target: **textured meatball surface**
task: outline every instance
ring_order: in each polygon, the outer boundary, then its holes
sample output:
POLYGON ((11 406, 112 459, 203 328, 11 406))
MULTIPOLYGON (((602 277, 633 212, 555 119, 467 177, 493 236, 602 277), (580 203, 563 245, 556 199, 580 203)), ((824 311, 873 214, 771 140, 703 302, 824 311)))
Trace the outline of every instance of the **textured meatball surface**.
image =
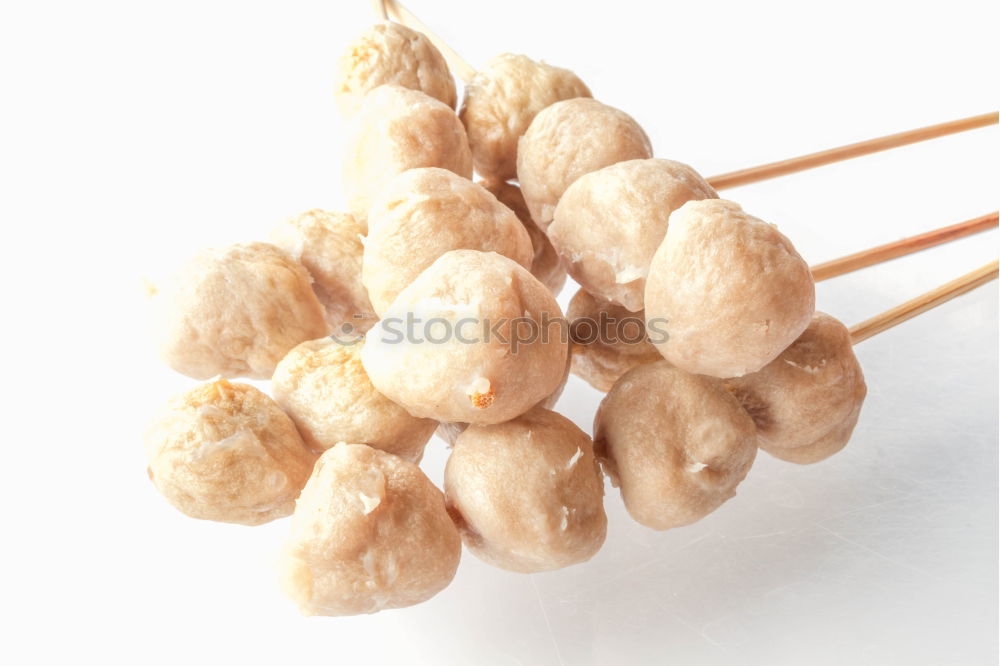
POLYGON ((670 214, 688 201, 718 197, 715 190, 692 168, 682 163, 660 159, 646 159, 621 162, 584 175, 569 186, 559 201, 547 235, 566 264, 570 275, 590 293, 621 305, 634 312, 643 309, 644 289, 651 261, 666 234, 670 214))
POLYGON ((278 364, 271 384, 275 399, 294 421, 306 443, 317 451, 327 450, 339 442, 362 443, 414 462, 421 460, 424 448, 437 426, 437 421, 413 417, 404 409, 379 393, 371 383, 361 363, 360 356, 363 340, 348 345, 327 337, 298 345, 278 364))
POLYGON ((570 322, 572 358, 571 371, 597 389, 605 392, 609 391, 617 380, 633 367, 660 360, 662 356, 647 338, 644 311, 632 312, 617 304, 598 298, 581 288, 571 300, 567 309, 566 318, 570 322))
POLYGON ((344 616, 410 606, 431 598, 449 584, 458 568, 461 552, 461 539, 445 508, 443 495, 415 464, 365 445, 338 444, 321 455, 296 505, 290 538, 281 562, 283 588, 304 615, 344 616))
POLYGON ((774 360, 759 371, 727 382, 727 386, 748 411, 758 426, 760 448, 781 459, 802 464, 817 462, 835 454, 846 445, 858 420, 867 389, 862 370, 853 350, 849 330, 840 321, 822 312, 816 312, 806 331, 774 360))
POLYGON ((652 149, 647 135, 630 115, 590 98, 578 98, 555 103, 538 113, 518 143, 517 174, 520 186, 532 218, 542 230, 547 230, 559 200, 568 187, 585 174, 622 161, 652 158, 652 149))
POLYGON ((458 249, 441 256, 400 293, 386 311, 381 321, 369 332, 362 353, 363 365, 376 389, 414 415, 446 422, 491 424, 511 420, 552 394, 564 379, 568 344, 562 333, 567 325, 552 294, 522 266, 500 254, 458 249))
POLYGON ((319 301, 324 307, 331 330, 342 331, 345 324, 361 333, 371 327, 376 318, 365 288, 361 281, 361 269, 364 246, 362 240, 366 233, 366 225, 350 214, 315 209, 306 212, 275 227, 271 234, 271 242, 281 248, 308 270, 313 280, 313 289, 319 301))
POLYGON ((464 128, 451 107, 421 92, 394 85, 383 85, 366 94, 359 111, 348 131, 342 174, 349 207, 352 213, 361 218, 367 217, 372 200, 393 177, 409 169, 424 167, 442 167, 466 178, 472 177, 472 160, 464 128))
POLYGON ((478 557, 498 567, 525 573, 553 570, 588 560, 599 550, 605 539, 607 521, 603 505, 603 479, 593 453, 591 439, 569 420, 554 412, 537 407, 519 417, 501 424, 469 427, 458 437, 445 471, 446 502, 461 531, 466 546, 478 557))
POLYGON ((324 310, 313 291, 310 276, 306 269, 278 247, 265 243, 249 243, 202 251, 186 263, 173 279, 163 286, 155 298, 155 334, 160 355, 175 370, 196 379, 207 379, 217 376, 268 379, 279 360, 299 342, 324 336, 328 331, 324 310))
POLYGON ((352 116, 357 112, 366 94, 381 85, 393 84, 422 92, 452 108, 456 105, 457 96, 455 82, 443 56, 425 35, 395 22, 384 22, 373 25, 347 46, 336 63, 335 95, 341 112, 344 116, 352 116))
POLYGON ((653 258, 645 290, 646 317, 665 320, 668 337, 655 343, 661 354, 674 365, 689 372, 724 378, 755 372, 774 359, 804 331, 813 316, 816 292, 809 267, 787 238, 774 227, 746 213, 736 204, 719 198, 685 203, 670 216, 668 233, 653 258))
POLYGON ((307 448, 289 417, 267 396, 252 386, 219 380, 192 389, 171 399, 159 412, 148 429, 145 438, 149 478, 172 505, 190 517, 255 526, 291 514, 295 500, 310 474, 316 455, 307 448))
POLYGON ((466 86, 460 117, 466 128, 476 171, 485 178, 502 181, 517 178, 517 143, 538 113, 552 104, 564 100, 592 96, 587 86, 571 71, 535 61, 523 55, 505 53, 490 59, 466 86))
POLYGON ((595 419, 595 451, 606 472, 620 489, 627 510, 636 521, 654 529, 661 530, 688 525, 706 516, 735 495, 737 485, 744 479, 754 460, 757 448, 755 424, 736 399, 716 379, 687 373, 662 360, 636 367, 621 377, 601 403, 595 419))
POLYGON ((529 234, 515 214, 486 189, 445 169, 422 168, 406 171, 390 181, 372 205, 369 220, 369 234, 365 244, 362 277, 376 311, 383 313, 400 291, 445 252, 459 248, 500 253, 527 268, 531 266, 533 249, 529 234))

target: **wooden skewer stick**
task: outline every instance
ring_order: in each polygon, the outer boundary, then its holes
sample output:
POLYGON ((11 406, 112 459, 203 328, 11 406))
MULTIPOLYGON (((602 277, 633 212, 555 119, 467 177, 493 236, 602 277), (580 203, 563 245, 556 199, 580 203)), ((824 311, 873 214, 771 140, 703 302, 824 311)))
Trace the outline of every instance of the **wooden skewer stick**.
POLYGON ((396 0, 376 0, 376 4, 380 6, 379 12, 384 11, 396 21, 422 33, 432 42, 445 57, 451 67, 461 80, 468 83, 476 73, 475 69, 425 24, 396 0))
POLYGON ((389 19, 388 12, 386 6, 385 0, 371 0, 371 3, 378 17, 383 21, 388 21, 389 19))
POLYGON ((998 278, 1000 266, 996 260, 961 277, 856 325, 850 329, 852 343, 856 344, 987 283, 998 278))
POLYGON ((813 266, 811 269, 814 281, 818 282, 874 265, 997 227, 1000 223, 997 212, 993 212, 969 220, 866 250, 813 266))
POLYGON ((709 183, 717 189, 721 189, 744 185, 798 172, 832 163, 973 129, 998 124, 998 111, 989 113, 894 134, 793 158, 718 175, 708 179, 709 183))

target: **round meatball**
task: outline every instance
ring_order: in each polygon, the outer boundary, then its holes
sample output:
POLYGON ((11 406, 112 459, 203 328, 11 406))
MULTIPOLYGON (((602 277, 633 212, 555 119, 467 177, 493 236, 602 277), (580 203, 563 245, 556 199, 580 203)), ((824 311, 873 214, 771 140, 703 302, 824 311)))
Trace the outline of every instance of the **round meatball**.
POLYGON ((535 61, 525 56, 506 53, 490 59, 465 87, 465 98, 459 115, 466 128, 476 171, 487 178, 503 181, 517 177, 517 143, 537 114, 551 104, 564 100, 591 96, 589 89, 573 72, 535 61))
POLYGON ((348 132, 343 171, 344 182, 350 210, 359 217, 366 217, 372 201, 385 184, 398 174, 409 169, 421 167, 441 167, 469 179, 472 175, 471 155, 464 129, 453 109, 421 92, 394 85, 384 85, 368 93, 348 132))
POLYGON ((566 263, 571 276, 590 293, 623 306, 634 312, 642 310, 646 279, 652 259, 667 232, 668 217, 686 201, 717 198, 715 190, 688 165, 661 159, 644 159, 621 162, 583 175, 567 188, 556 208, 548 233, 550 240, 566 263))
POLYGON ((760 448, 780 459, 802 464, 818 462, 841 450, 847 443, 858 420, 867 389, 861 368, 854 353, 849 331, 839 320, 817 311, 806 331, 774 360, 759 371, 727 382, 727 386, 757 423, 760 448))
POLYGON ((566 315, 570 325, 572 372, 600 391, 607 392, 621 376, 634 367, 656 361, 662 358, 647 336, 644 311, 632 312, 617 304, 596 297, 581 288, 570 301, 566 315))
POLYGON ((293 420, 306 443, 318 451, 326 450, 340 442, 362 443, 418 463, 426 444, 437 427, 437 421, 413 417, 404 409, 376 391, 364 370, 359 356, 364 341, 340 342, 326 337, 298 345, 278 364, 271 382, 275 399, 293 420))
POLYGON ((506 423, 486 426, 470 426, 458 438, 445 469, 445 490, 448 509, 459 529, 465 544, 476 556, 497 567, 519 572, 531 573, 558 569, 590 559, 601 547, 605 539, 607 522, 603 504, 603 479, 594 456, 590 437, 561 415, 541 408, 536 408, 506 423))
POLYGON ((538 113, 518 143, 517 174, 520 186, 532 218, 546 232, 557 204, 567 188, 583 175, 621 161, 652 158, 652 149, 647 135, 630 115, 590 98, 578 98, 555 103, 538 113))
POLYGON ((345 334, 351 331, 365 332, 377 319, 361 280, 361 269, 364 246, 362 241, 366 233, 366 225, 350 214, 315 209, 311 210, 276 227, 271 233, 271 241, 305 266, 313 279, 312 289, 325 309, 330 330, 345 334))
POLYGON ((410 606, 431 598, 449 584, 458 568, 462 541, 446 510, 443 495, 415 464, 364 445, 341 443, 326 451, 320 458, 297 503, 292 520, 292 532, 281 562, 283 588, 304 615, 344 616, 410 606))
POLYGON ((563 379, 567 354, 566 323, 552 294, 522 266, 500 254, 456 249, 441 256, 396 297, 377 326, 369 332, 361 355, 364 366, 376 389, 414 415, 439 421, 486 424, 504 422, 521 414, 554 392, 563 379))
POLYGON ((565 285, 567 273, 556 250, 545 233, 532 220, 519 186, 506 182, 486 181, 480 184, 495 195, 499 201, 512 210, 524 226, 530 237, 534 253, 530 268, 531 273, 557 296, 565 285))
POLYGON ((426 36, 398 23, 384 22, 372 26, 345 48, 337 63, 335 93, 340 112, 345 116, 352 116, 357 112, 366 93, 382 85, 393 84, 423 92, 454 109, 457 100, 456 85, 443 56, 426 36))
POLYGON ((654 341, 662 356, 685 371, 719 377, 735 377, 756 371, 773 360, 806 329, 814 312, 815 290, 809 267, 789 241, 775 227, 745 213, 737 204, 723 200, 689 201, 671 215, 669 232, 654 256, 645 288, 645 308, 648 321, 665 323, 668 335, 654 341))
POLYGON ((190 517, 248 525, 257 525, 292 514, 295 500, 310 474, 316 457, 306 446, 289 417, 267 396, 252 386, 218 380, 194 388, 171 399, 154 419, 145 436, 149 478, 172 505, 190 517))
POLYGON ((374 202, 369 216, 369 234, 365 244, 362 277, 376 311, 382 314, 400 291, 445 252, 457 249, 466 249, 496 252, 512 259, 527 268, 532 262, 532 245, 529 235, 514 213, 484 188, 447 170, 438 168, 423 168, 406 171, 390 181, 374 202))
POLYGON ((264 243, 249 243, 202 251, 186 263, 174 278, 159 290, 155 298, 154 329, 160 355, 172 369, 197 379, 207 379, 218 376, 268 379, 279 360, 299 342, 324 336, 328 331, 324 310, 313 291, 308 271, 276 246, 264 243))
MULTIPOLYGON (((568 381, 573 353, 569 347, 566 362, 561 382, 553 392, 538 403, 534 409, 553 409, 561 396, 568 381)), ((435 432, 448 446, 453 447, 459 435, 469 427, 469 423, 455 422, 440 422, 435 432)))
POLYGON ((614 485, 619 486, 627 510, 636 521, 652 529, 663 530, 695 523, 735 495, 735 489, 749 471, 757 450, 755 424, 736 399, 716 379, 689 374, 662 360, 636 367, 621 377, 601 403, 595 421, 595 452, 614 485))

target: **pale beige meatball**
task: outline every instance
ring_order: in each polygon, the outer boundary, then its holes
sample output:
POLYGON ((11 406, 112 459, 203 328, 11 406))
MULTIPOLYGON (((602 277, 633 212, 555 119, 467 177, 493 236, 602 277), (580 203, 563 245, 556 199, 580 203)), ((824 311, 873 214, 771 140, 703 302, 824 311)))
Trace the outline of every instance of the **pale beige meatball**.
POLYGON ((476 171, 484 177, 499 180, 509 180, 517 177, 517 143, 538 113, 554 103, 564 100, 591 96, 590 90, 573 72, 535 61, 523 55, 505 53, 490 59, 465 87, 465 98, 459 115, 467 131, 476 171))
POLYGON ((715 190, 693 169, 682 163, 660 159, 627 160, 583 175, 567 188, 555 210, 553 220, 547 231, 550 240, 566 264, 570 275, 590 293, 635 312, 643 309, 644 290, 651 260, 666 235, 669 215, 687 201, 717 198, 715 190))
POLYGON ((775 227, 745 213, 737 204, 723 200, 689 201, 671 215, 669 231, 653 259, 645 289, 645 307, 647 319, 665 321, 668 337, 655 343, 660 352, 671 364, 690 372, 725 378, 755 372, 774 359, 806 329, 814 312, 815 290, 809 267, 788 240, 775 227))
POLYGON ((277 365, 272 381, 272 390, 275 399, 294 421, 306 443, 317 451, 327 450, 339 442, 362 443, 414 462, 420 462, 425 446, 437 427, 437 421, 413 417, 404 409, 375 390, 363 368, 360 355, 364 340, 346 344, 327 337, 298 345, 277 365))
POLYGON ((532 220, 523 196, 518 186, 507 182, 485 181, 481 185, 496 196, 498 200, 513 211, 524 226, 530 237, 534 253, 530 268, 533 275, 558 296, 567 279, 567 272, 558 254, 546 234, 532 220))
POLYGON ((458 568, 462 541, 445 508, 444 497, 415 464, 365 445, 339 444, 322 454, 296 505, 292 521, 292 532, 281 562, 283 589, 305 615, 344 616, 410 606, 431 598, 449 584, 458 568))
POLYGON ((350 117, 357 112, 365 95, 376 87, 387 84, 394 84, 410 89, 419 90, 454 109, 457 99, 455 82, 443 56, 426 36, 398 23, 384 22, 372 26, 347 46, 337 62, 335 80, 335 94, 341 113, 350 117))
POLYGON ((578 98, 555 103, 538 113, 518 143, 517 174, 520 186, 533 220, 546 232, 552 219, 555 208, 566 189, 582 175, 622 161, 652 157, 652 149, 647 135, 630 115, 590 98, 578 98))
POLYGON ((780 459, 802 464, 818 462, 841 450, 847 443, 857 422, 867 390, 861 367, 854 353, 849 331, 839 320, 817 311, 805 332, 773 361, 759 371, 727 382, 727 386, 753 418, 758 427, 759 447, 780 459))
MULTIPOLYGON (((561 382, 553 392, 538 403, 534 409, 544 409, 549 410, 554 408, 562 394, 567 384, 571 369, 573 354, 572 346, 569 346, 561 382)), ((439 437, 449 446, 453 447, 459 435, 469 427, 469 423, 453 422, 441 422, 434 433, 439 437)))
POLYGON ((600 391, 608 392, 621 376, 634 367, 656 361, 662 358, 647 336, 644 311, 631 312, 619 305, 596 297, 581 288, 569 302, 566 318, 570 322, 572 357, 572 372, 600 391))
POLYGON ((271 241, 307 268, 313 279, 313 290, 325 309, 329 326, 336 332, 346 332, 345 325, 358 333, 368 330, 377 318, 361 280, 361 269, 364 246, 362 241, 367 231, 365 224, 350 214, 313 209, 279 225, 272 230, 271 241))
POLYGON ((307 270, 276 246, 264 243, 249 243, 202 251, 186 263, 174 278, 160 289, 154 300, 154 331, 160 355, 171 368, 198 380, 217 376, 269 379, 277 362, 293 347, 303 341, 320 337, 328 332, 324 309, 315 296, 307 270))
POLYGON ((636 367, 621 377, 601 403, 595 421, 595 452, 615 486, 619 486, 627 511, 638 522, 658 531, 695 523, 735 495, 735 489, 749 471, 757 450, 755 424, 736 399, 725 390, 719 380, 687 373, 662 360, 636 367))
POLYGON ((195 518, 249 525, 257 525, 292 514, 295 500, 310 475, 316 455, 307 448, 289 417, 267 396, 252 386, 219 380, 194 388, 171 399, 154 419, 145 436, 149 478, 170 503, 185 514, 195 518))
POLYGON ((368 93, 348 131, 343 170, 343 177, 350 210, 359 217, 366 217, 372 200, 393 177, 409 169, 424 167, 442 167, 466 178, 472 177, 471 155, 464 129, 453 109, 421 92, 394 85, 384 85, 368 93))
POLYGON ((594 455, 591 439, 569 420, 552 411, 536 408, 506 423, 486 426, 470 426, 458 438, 445 469, 445 490, 448 509, 460 530, 464 543, 476 556, 497 567, 527 573, 554 570, 591 559, 605 540, 607 521, 603 505, 603 479, 594 455))
POLYGON ((527 268, 532 263, 532 245, 529 235, 514 213, 483 187, 444 169, 423 168, 406 171, 390 181, 373 203, 369 219, 369 234, 366 240, 363 260, 362 279, 376 311, 382 314, 400 291, 445 252, 457 249, 466 249, 496 252, 512 259, 527 268))
POLYGON ((417 416, 447 422, 488 424, 506 421, 518 416, 554 392, 563 379, 568 345, 563 336, 567 325, 552 294, 522 266, 499 254, 457 249, 441 256, 400 293, 368 335, 362 354, 363 365, 376 389, 417 416))

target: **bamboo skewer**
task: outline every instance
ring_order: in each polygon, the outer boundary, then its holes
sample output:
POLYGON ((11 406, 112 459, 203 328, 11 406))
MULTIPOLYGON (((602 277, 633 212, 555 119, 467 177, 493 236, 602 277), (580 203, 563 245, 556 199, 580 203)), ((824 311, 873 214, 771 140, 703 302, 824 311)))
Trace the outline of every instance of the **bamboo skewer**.
POLYGON ((998 278, 1000 264, 995 260, 965 275, 860 323, 850 328, 852 344, 857 344, 877 334, 887 330, 916 316, 998 278))
POLYGON ((894 134, 784 160, 714 176, 707 180, 717 189, 722 189, 744 185, 798 172, 833 163, 927 140, 991 125, 998 124, 998 112, 994 111, 989 113, 894 134))
POLYGON ((385 12, 395 20, 406 26, 423 33, 441 52, 457 75, 463 82, 468 83, 476 73, 475 69, 462 57, 424 23, 396 0, 374 0, 379 7, 380 13, 385 12))
POLYGON ((813 266, 811 270, 815 283, 887 261, 994 228, 999 227, 998 212, 993 212, 966 221, 876 247, 813 266))
POLYGON ((371 3, 378 17, 383 21, 388 21, 389 19, 388 12, 386 7, 385 0, 371 0, 371 3))

